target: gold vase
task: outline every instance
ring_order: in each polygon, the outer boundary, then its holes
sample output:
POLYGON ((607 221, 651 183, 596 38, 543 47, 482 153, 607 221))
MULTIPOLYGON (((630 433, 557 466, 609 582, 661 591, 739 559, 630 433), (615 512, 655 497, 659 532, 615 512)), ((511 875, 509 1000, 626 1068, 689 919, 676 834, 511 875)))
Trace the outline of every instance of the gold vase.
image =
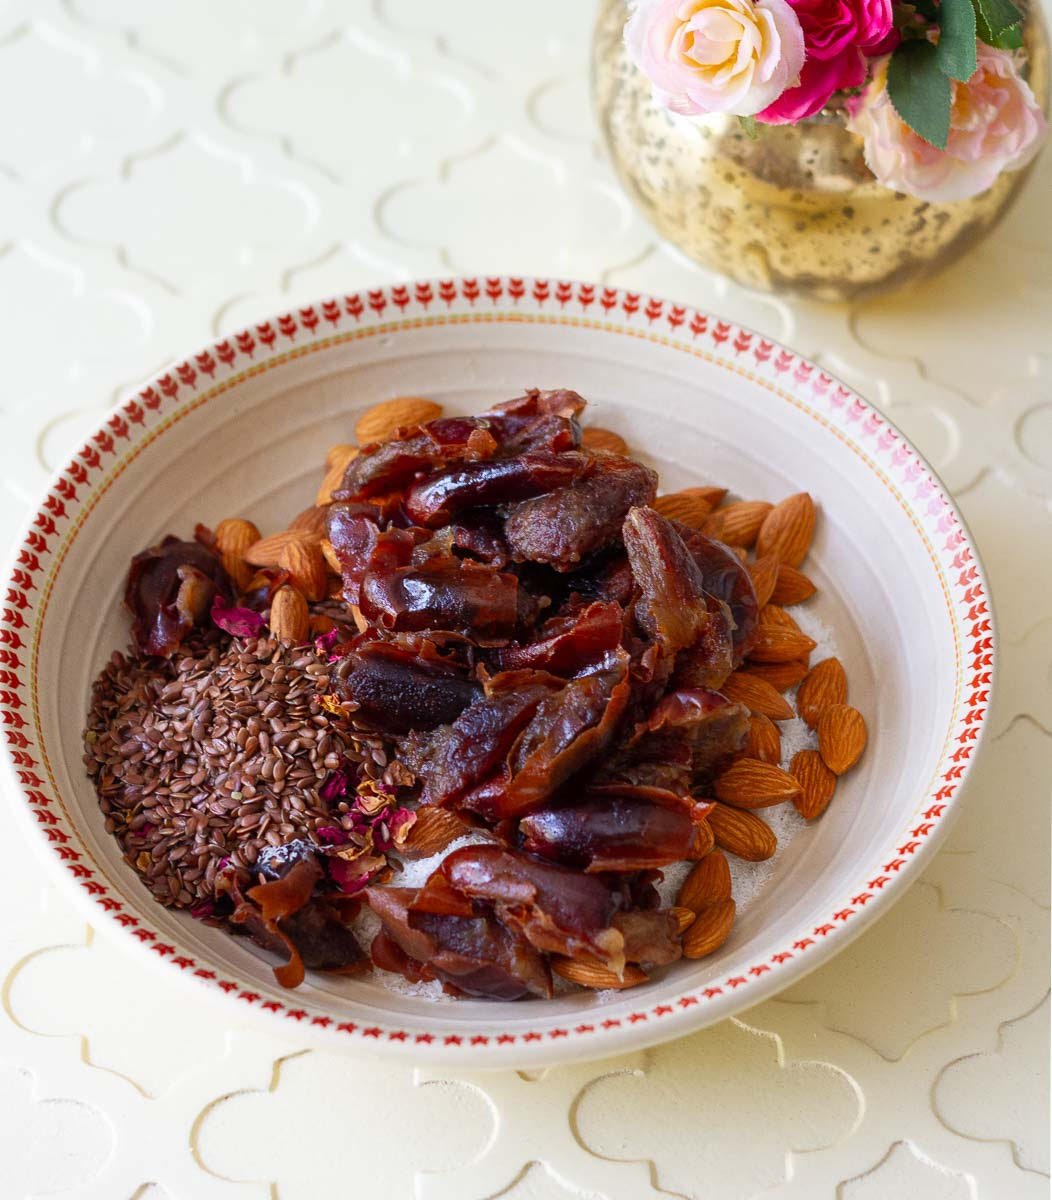
MULTIPOLYGON (((988 191, 970 199, 937 205, 882 188, 864 164, 860 139, 846 130, 841 116, 824 113, 793 126, 762 126, 756 140, 747 137, 736 118, 717 114, 698 123, 670 114, 653 100, 647 78, 630 62, 621 37, 628 10, 624 0, 601 0, 593 44, 592 84, 594 105, 612 161, 625 188, 657 231, 695 261, 750 287, 828 301, 843 301, 894 288, 947 266, 985 235, 1009 207, 1030 169, 1002 174, 988 191)), ((1048 40, 1041 17, 1035 12, 1024 25, 1030 84, 1043 108, 1048 105, 1048 40)))

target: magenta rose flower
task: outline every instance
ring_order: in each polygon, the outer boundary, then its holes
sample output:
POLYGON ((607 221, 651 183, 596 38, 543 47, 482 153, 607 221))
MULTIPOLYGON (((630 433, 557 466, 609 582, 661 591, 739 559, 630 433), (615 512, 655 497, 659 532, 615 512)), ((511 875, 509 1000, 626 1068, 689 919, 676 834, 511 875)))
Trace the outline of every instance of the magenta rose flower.
POLYGON ((798 84, 786 90, 756 117, 760 121, 773 124, 793 123, 820 111, 837 90, 861 86, 866 77, 866 57, 892 50, 897 40, 894 28, 891 0, 789 0, 800 22, 804 37, 805 59, 798 84))

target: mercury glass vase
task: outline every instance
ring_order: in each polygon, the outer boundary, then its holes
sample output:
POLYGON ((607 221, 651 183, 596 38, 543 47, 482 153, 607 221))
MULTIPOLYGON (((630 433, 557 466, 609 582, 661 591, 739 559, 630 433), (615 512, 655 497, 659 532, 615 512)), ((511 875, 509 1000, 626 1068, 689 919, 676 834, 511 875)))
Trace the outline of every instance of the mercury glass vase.
MULTIPOLYGON (((987 234, 1006 211, 1023 184, 1029 169, 1003 173, 988 191, 962 202, 930 203, 886 189, 875 180, 863 161, 861 139, 845 130, 843 116, 826 112, 793 126, 766 126, 751 140, 735 118, 717 114, 698 123, 669 113, 653 100, 648 79, 630 62, 621 37, 628 10, 625 0, 601 0, 593 41, 592 88, 595 109, 611 159, 624 187, 659 233, 695 261, 752 288, 829 301, 844 301, 898 287, 947 266, 987 234)), ((1048 106, 1048 38, 1039 14, 1027 18, 1024 31, 1030 85, 1043 108, 1048 106)))

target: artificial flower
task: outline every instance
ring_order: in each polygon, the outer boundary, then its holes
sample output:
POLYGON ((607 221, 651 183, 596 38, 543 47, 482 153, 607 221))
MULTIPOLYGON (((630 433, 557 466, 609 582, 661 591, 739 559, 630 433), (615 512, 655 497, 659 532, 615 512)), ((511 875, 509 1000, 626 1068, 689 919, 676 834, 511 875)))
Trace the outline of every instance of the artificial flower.
POLYGON ((988 189, 1002 171, 1022 168, 1037 154, 1048 124, 1028 84, 1020 77, 1013 54, 981 43, 977 45, 978 67, 967 82, 953 82, 950 127, 945 151, 937 149, 909 128, 896 113, 887 92, 887 58, 874 65, 873 78, 863 94, 849 106, 848 129, 863 137, 865 162, 881 185, 934 203, 964 199, 988 189))
POLYGON ((672 111, 689 117, 721 112, 747 116, 763 110, 796 81, 804 60, 804 44, 799 20, 786 0, 655 0, 639 0, 625 28, 625 40, 632 60, 650 80, 655 100, 672 111))

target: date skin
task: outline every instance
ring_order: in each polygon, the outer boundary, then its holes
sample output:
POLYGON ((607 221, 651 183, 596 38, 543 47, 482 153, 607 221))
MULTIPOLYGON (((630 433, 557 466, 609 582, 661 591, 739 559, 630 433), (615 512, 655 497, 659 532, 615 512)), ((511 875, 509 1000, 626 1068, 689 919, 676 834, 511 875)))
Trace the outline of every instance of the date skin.
POLYGON ((623 536, 633 574, 641 595, 635 611, 639 626, 661 650, 661 672, 678 686, 718 689, 733 669, 733 624, 727 605, 705 591, 702 573, 680 535, 668 520, 648 507, 634 507, 624 522, 623 536))
POLYGON ((437 657, 427 658, 417 651, 386 642, 367 642, 356 647, 335 667, 333 688, 340 699, 353 701, 358 707, 356 716, 380 731, 396 734, 417 730, 423 731, 454 722, 464 710, 482 695, 482 688, 476 681, 437 657))
POLYGON ((406 494, 405 509, 409 517, 419 525, 434 528, 447 524, 455 515, 472 508, 493 506, 533 498, 570 485, 594 468, 593 457, 575 450, 563 453, 533 452, 510 458, 503 458, 451 468, 413 484, 406 494))
POLYGON ((411 905, 417 894, 414 888, 370 887, 365 890, 366 901, 381 921, 384 933, 405 957, 424 966, 425 970, 408 971, 404 962, 387 947, 374 945, 374 961, 387 969, 400 970, 410 979, 437 978, 465 994, 500 1000, 517 1000, 532 995, 547 997, 552 996, 551 976, 544 958, 520 935, 500 924, 484 910, 465 916, 411 912, 411 905))
POLYGON ((657 476, 653 471, 631 460, 617 455, 596 453, 591 473, 569 486, 514 505, 505 522, 505 538, 514 561, 546 563, 563 572, 574 570, 584 559, 615 543, 619 539, 626 514, 635 506, 650 504, 656 494, 657 476))
POLYGON ((628 796, 603 794, 562 806, 542 809, 521 819, 519 828, 523 849, 534 855, 593 873, 607 871, 631 871, 661 867, 693 857, 699 827, 686 810, 659 805, 628 796))
POLYGON ((480 564, 449 556, 429 559, 420 565, 395 568, 384 571, 371 570, 362 578, 359 603, 364 617, 390 631, 442 630, 459 632, 481 638, 510 637, 518 629, 525 614, 521 601, 528 601, 528 597, 520 597, 518 581, 514 575, 491 570, 480 564))

